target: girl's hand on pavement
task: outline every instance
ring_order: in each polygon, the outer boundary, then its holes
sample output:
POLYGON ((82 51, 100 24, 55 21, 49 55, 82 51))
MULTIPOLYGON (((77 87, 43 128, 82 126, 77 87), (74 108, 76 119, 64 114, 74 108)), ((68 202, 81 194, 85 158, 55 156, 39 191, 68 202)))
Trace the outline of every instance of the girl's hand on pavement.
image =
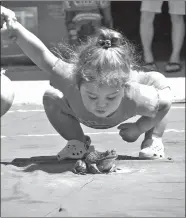
POLYGON ((133 142, 137 140, 141 134, 140 130, 139 129, 136 124, 137 123, 123 123, 125 124, 121 124, 117 127, 120 131, 119 134, 122 138, 125 141, 129 142, 133 142))

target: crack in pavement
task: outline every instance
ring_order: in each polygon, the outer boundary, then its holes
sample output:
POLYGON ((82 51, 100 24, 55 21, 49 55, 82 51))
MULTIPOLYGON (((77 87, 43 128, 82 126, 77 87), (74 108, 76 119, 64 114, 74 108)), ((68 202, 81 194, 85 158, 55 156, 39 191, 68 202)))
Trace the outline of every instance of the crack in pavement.
MULTIPOLYGON (((80 187, 77 191, 77 189, 75 189, 71 192, 66 195, 63 196, 63 199, 65 197, 69 197, 69 196, 76 191, 77 192, 81 190, 86 186, 96 180, 92 177, 90 180, 81 186, 80 187)), ((52 213, 56 210, 60 211, 58 212, 66 211, 61 205, 60 203, 59 206, 54 208, 55 209, 51 209, 53 210, 44 215, 44 217, 46 217, 52 213)))

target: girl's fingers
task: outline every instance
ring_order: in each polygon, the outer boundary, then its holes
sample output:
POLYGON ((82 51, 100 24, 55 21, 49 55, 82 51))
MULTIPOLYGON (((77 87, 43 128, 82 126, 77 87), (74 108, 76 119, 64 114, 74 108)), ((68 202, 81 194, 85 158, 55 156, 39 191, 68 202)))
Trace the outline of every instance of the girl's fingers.
POLYGON ((120 129, 119 135, 122 136, 126 135, 126 132, 121 130, 120 129))
POLYGON ((125 124, 121 124, 116 128, 118 129, 122 129, 124 125, 125 124))
POLYGON ((126 125, 122 124, 118 126, 117 129, 123 130, 124 129, 128 129, 128 127, 126 125))

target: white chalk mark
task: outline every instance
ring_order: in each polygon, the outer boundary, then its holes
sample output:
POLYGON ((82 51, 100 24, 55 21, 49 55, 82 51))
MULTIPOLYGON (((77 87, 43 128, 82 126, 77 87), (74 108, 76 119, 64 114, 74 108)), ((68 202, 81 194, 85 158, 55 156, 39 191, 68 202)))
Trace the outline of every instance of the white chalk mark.
MULTIPOLYGON (((58 134, 19 134, 21 135, 7 136, 1 136, 1 139, 9 137, 13 138, 11 137, 55 137, 60 135, 58 134)), ((113 132, 103 132, 99 131, 101 132, 88 132, 84 134, 89 135, 100 135, 104 134, 109 135, 114 135, 119 133, 119 131, 113 132)), ((178 133, 183 133, 186 131, 184 130, 170 129, 166 129, 168 130, 165 130, 165 133, 173 132, 178 133)))
POLYGON ((4 138, 8 137, 6 136, 1 136, 1 139, 4 138))
POLYGON ((181 132, 185 132, 185 130, 180 130, 172 129, 168 129, 164 131, 167 132, 177 132, 177 133, 181 132))
POLYGON ((11 110, 6 113, 14 113, 18 112, 21 113, 34 112, 44 112, 44 110, 42 109, 38 109, 28 110, 24 110, 21 109, 17 110, 11 110))
MULTIPOLYGON (((43 109, 39 109, 25 110, 20 109, 16 110, 10 110, 6 113, 17 113, 15 112, 21 113, 36 112, 44 112, 44 110, 43 109)), ((185 109, 185 106, 172 106, 171 109, 185 109)))

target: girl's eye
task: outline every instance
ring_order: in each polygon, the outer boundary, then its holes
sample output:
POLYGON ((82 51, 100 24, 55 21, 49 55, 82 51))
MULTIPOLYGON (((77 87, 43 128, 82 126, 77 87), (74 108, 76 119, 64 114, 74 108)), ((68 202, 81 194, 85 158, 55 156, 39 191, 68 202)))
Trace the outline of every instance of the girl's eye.
POLYGON ((92 96, 87 96, 92 100, 96 100, 97 98, 98 97, 92 96))
POLYGON ((116 98, 116 96, 112 97, 107 97, 108 100, 112 100, 116 98))

